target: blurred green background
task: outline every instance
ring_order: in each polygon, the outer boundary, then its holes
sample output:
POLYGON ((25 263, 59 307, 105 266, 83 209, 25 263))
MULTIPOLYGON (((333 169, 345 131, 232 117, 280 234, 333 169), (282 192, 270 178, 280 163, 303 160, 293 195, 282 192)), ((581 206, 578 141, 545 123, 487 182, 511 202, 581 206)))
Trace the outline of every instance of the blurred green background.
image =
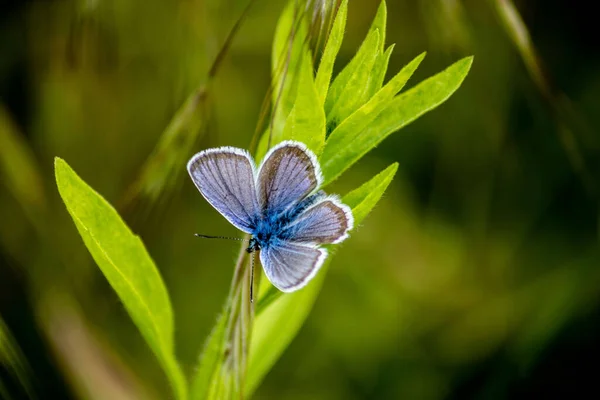
MULTIPOLYGON (((255 399, 465 399, 544 398, 553 394, 572 397, 585 391, 599 392, 595 381, 600 350, 600 253, 598 245, 599 126, 600 63, 592 5, 562 1, 397 0, 388 2, 388 43, 397 43, 388 72, 389 77, 422 51, 429 52, 409 87, 465 56, 476 55, 473 67, 462 87, 446 104, 395 134, 334 183, 330 191, 345 194, 396 160, 401 164, 398 174, 377 208, 340 249, 309 319, 255 394, 255 399)), ((236 231, 205 202, 185 175, 185 162, 194 151, 221 145, 249 147, 268 90, 272 35, 284 2, 255 1, 212 80, 207 78, 211 64, 248 2, 239 0, 119 1, 12 1, 0 2, 0 328, 0 397, 25 398, 34 391, 38 398, 164 398, 168 388, 164 375, 115 295, 88 254, 56 190, 52 166, 55 155, 64 158, 84 180, 115 205, 136 233, 140 234, 166 282, 175 311, 177 353, 188 375, 193 371, 199 353, 227 294, 238 246, 229 242, 202 242, 191 234, 235 235, 236 231), (188 135, 171 138, 177 153, 153 152, 173 116, 190 95, 196 119, 188 135), (178 168, 173 180, 142 189, 135 183, 151 169, 178 168), (154 153, 154 165, 145 162, 154 153)), ((339 71, 357 50, 377 9, 378 1, 350 0, 345 39, 333 73, 339 71)))

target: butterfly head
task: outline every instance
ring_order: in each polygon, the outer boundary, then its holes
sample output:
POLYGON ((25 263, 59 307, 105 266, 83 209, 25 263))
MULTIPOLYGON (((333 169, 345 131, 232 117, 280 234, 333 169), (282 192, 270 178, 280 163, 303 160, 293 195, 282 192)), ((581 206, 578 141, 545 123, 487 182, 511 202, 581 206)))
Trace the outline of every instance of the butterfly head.
POLYGON ((256 251, 260 250, 261 247, 259 241, 254 237, 253 237, 249 240, 249 244, 246 250, 248 253, 252 253, 256 251))

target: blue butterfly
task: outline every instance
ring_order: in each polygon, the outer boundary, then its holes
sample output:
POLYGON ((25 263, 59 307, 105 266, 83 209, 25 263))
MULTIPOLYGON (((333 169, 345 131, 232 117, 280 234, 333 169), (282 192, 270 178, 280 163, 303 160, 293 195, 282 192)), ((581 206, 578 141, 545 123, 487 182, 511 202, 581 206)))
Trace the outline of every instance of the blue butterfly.
POLYGON ((273 285, 283 292, 292 292, 305 286, 317 273, 327 256, 327 251, 319 246, 323 244, 339 243, 348 237, 348 233, 353 227, 352 210, 335 196, 329 196, 319 189, 323 180, 316 156, 301 142, 285 141, 271 148, 258 169, 249 153, 242 149, 227 147, 209 149, 196 154, 188 161, 187 168, 194 183, 205 199, 231 223, 241 231, 251 234, 248 253, 260 250, 260 259, 266 276, 273 285))

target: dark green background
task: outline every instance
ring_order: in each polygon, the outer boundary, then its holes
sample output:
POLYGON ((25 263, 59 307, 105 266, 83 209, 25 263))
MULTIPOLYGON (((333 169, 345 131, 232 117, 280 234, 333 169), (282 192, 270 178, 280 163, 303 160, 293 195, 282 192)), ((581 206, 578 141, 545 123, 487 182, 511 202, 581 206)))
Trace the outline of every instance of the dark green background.
MULTIPOLYGON (((379 205, 338 252, 311 316, 254 396, 258 399, 463 399, 546 398, 551 395, 574 397, 588 389, 597 393, 600 282, 598 238, 598 134, 600 74, 594 6, 557 0, 516 2, 536 47, 550 89, 545 93, 532 77, 498 15, 494 1, 389 1, 387 43, 397 43, 388 69, 388 77, 421 52, 429 52, 408 87, 467 55, 476 56, 471 72, 458 92, 446 104, 390 137, 333 185, 332 190, 344 194, 393 162, 400 162, 398 174, 379 205)), ((117 204, 180 104, 204 79, 214 57, 246 3, 238 0, 136 1, 4 1, 0 3, 0 99, 17 132, 31 148, 43 176, 48 212, 43 219, 52 235, 40 235, 7 185, 6 170, 0 188, 0 312, 31 366, 34 388, 40 398, 69 396, 73 373, 66 360, 70 353, 82 356, 80 370, 97 380, 98 387, 133 381, 160 398, 168 391, 164 376, 116 297, 92 262, 59 198, 53 179, 52 157, 62 156, 87 182, 112 203, 117 204), (114 373, 95 375, 94 365, 114 373)), ((237 247, 235 243, 198 241, 191 233, 234 235, 236 231, 206 203, 185 175, 177 190, 127 212, 124 217, 142 237, 166 281, 175 312, 177 352, 188 375, 227 294, 237 247)), ((256 1, 210 87, 209 119, 196 150, 220 145, 249 146, 268 87, 272 36, 283 2, 256 1)), ((350 0, 345 39, 334 72, 350 60, 365 35, 379 2, 350 0)), ((2 369, 0 378, 19 398, 25 395, 13 375, 2 369)), ((3 159, 12 157, 0 147, 3 159)))

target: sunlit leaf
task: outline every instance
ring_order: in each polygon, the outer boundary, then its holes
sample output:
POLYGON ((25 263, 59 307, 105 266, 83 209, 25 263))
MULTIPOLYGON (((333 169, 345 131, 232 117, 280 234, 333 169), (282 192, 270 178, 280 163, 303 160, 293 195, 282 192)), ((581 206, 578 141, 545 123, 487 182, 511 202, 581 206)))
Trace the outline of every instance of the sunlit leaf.
POLYGON ((396 45, 392 45, 387 48, 384 53, 379 54, 375 63, 372 71, 372 75, 369 81, 366 98, 370 99, 382 86, 386 75, 389 62, 392 53, 395 46, 396 45))
POLYGON ((287 117, 294 106, 299 81, 298 76, 308 31, 304 15, 303 7, 298 7, 298 2, 291 0, 288 4, 279 18, 275 33, 272 51, 272 90, 273 122, 273 131, 278 132, 282 131, 287 117))
POLYGON ((398 167, 398 163, 393 163, 384 170, 367 182, 358 188, 347 194, 343 198, 343 202, 352 208, 355 221, 355 226, 359 225, 375 206, 391 182, 397 171, 398 167))
POLYGON ((328 91, 331 79, 335 59, 339 51, 343 39, 347 16, 347 10, 348 0, 343 0, 337 12, 334 23, 332 28, 320 62, 315 82, 317 92, 318 92, 321 106, 324 104, 328 91))
MULTIPOLYGON (((319 101, 312 72, 311 57, 307 51, 303 59, 302 66, 299 78, 300 81, 295 104, 286 121, 282 137, 283 140, 296 140, 304 143, 317 154, 321 153, 325 140, 325 114, 322 106, 319 101)), ((277 144, 276 140, 273 144, 277 144)))
MULTIPOLYGON (((294 140, 302 142, 317 154, 321 153, 325 140, 325 116, 323 108, 319 101, 318 95, 315 86, 312 70, 311 57, 309 51, 305 49, 299 73, 296 76, 300 81, 294 106, 288 115, 283 130, 278 132, 274 130, 273 131, 270 143, 271 147, 284 140, 294 140)), ((268 129, 261 139, 258 146, 256 159, 259 163, 268 149, 269 140, 268 136, 270 132, 268 129)))
POLYGON ((331 182, 389 135, 446 101, 461 85, 471 66, 473 57, 467 57, 455 63, 443 71, 427 79, 411 89, 395 97, 376 118, 359 132, 355 132, 354 140, 347 140, 345 136, 332 134, 325 146, 322 156, 322 166, 326 183, 331 182))
MULTIPOLYGON (((328 139, 322 158, 325 163, 335 157, 335 154, 338 150, 337 143, 339 147, 347 146, 347 144, 354 145, 354 141, 358 139, 364 130, 375 121, 379 114, 392 103, 395 95, 401 90, 425 57, 425 53, 422 53, 408 64, 382 88, 364 105, 343 121, 331 134, 328 139)), ((329 182, 329 175, 325 173, 326 183, 329 182)))
POLYGON ((325 110, 327 117, 327 121, 328 131, 330 131, 339 123, 365 102, 365 96, 368 90, 372 69, 379 53, 379 45, 380 35, 378 29, 370 32, 362 44, 355 56, 345 68, 338 75, 335 79, 330 88, 325 103, 325 110))
MULTIPOLYGON (((295 336, 307 317, 321 288, 331 255, 315 278, 304 288, 296 292, 274 296, 271 303, 262 307, 257 312, 252 337, 246 387, 246 394, 250 395, 258 386, 268 371, 281 355, 295 336)), ((387 188, 398 168, 398 164, 392 164, 369 181, 343 198, 344 202, 352 207, 355 218, 355 226, 358 226, 375 206, 387 188)))
POLYGON ((385 47, 386 30, 387 16, 387 8, 385 0, 382 0, 380 4, 377 11, 369 30, 369 33, 378 30, 380 39, 379 44, 380 48, 379 49, 380 53, 383 54, 385 47))
POLYGON ((161 277, 142 241, 126 225, 112 206, 79 177, 63 159, 55 158, 55 174, 59 192, 86 246, 104 275, 121 300, 133 321, 150 347, 157 357, 169 380, 177 399, 187 399, 187 388, 184 376, 174 357, 173 328, 174 323, 170 301, 161 277))
POLYGON ((379 89, 377 82, 381 83, 387 67, 387 59, 390 55, 384 51, 385 45, 387 9, 384 1, 382 1, 365 39, 354 57, 335 79, 327 96, 325 104, 328 132, 330 132, 349 115, 366 102, 375 91, 379 89))

